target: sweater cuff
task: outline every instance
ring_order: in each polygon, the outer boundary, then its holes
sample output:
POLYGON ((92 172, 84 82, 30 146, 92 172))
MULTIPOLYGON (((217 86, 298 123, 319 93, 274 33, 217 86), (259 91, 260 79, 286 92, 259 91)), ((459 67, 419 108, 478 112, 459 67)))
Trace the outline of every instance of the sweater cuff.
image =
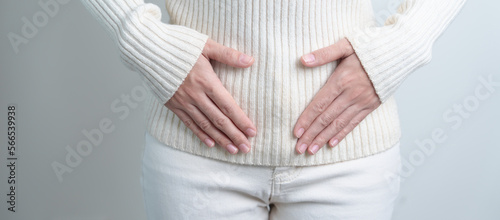
POLYGON ((123 63, 130 69, 134 71, 139 72, 142 78, 147 84, 157 99, 164 104, 172 97, 189 73, 200 56, 207 40, 208 36, 197 31, 183 26, 167 24, 161 22, 161 10, 157 5, 149 3, 145 3, 141 0, 82 0, 82 2, 87 8, 109 32, 117 44, 120 51, 120 56, 123 63))
POLYGON ((346 36, 352 46, 362 65, 369 77, 380 100, 383 103, 390 97, 404 80, 408 74, 431 60, 431 53, 430 48, 423 48, 420 41, 424 39, 415 38, 406 30, 402 27, 398 28, 390 27, 383 27, 381 28, 372 28, 356 31, 346 36))
POLYGON ((166 24, 160 21, 161 17, 158 6, 151 4, 145 4, 138 7, 129 14, 124 21, 119 40, 119 45, 122 61, 133 70, 141 72, 147 82, 158 99, 164 104, 172 97, 189 73, 200 56, 207 40, 208 36, 189 28, 183 26, 166 24))
POLYGON ((447 0, 443 1, 427 0, 408 0, 400 6, 398 13, 388 19, 385 26, 379 27, 370 27, 355 30, 346 36, 373 84, 374 88, 382 103, 392 96, 396 90, 408 75, 412 72, 430 61, 432 57, 432 46, 438 36, 442 33, 464 4, 465 0, 447 0))

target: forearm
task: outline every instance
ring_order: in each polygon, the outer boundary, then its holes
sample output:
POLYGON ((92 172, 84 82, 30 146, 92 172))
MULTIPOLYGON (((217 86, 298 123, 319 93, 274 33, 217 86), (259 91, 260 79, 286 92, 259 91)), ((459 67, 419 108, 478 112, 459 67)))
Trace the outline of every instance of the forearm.
POLYGON ((173 95, 193 67, 199 57, 208 38, 208 36, 186 27, 175 25, 166 24, 161 22, 161 12, 158 6, 139 0, 81 0, 87 8, 108 31, 116 43, 119 49, 121 59, 128 68, 140 73, 155 95, 162 103, 166 103, 173 95))

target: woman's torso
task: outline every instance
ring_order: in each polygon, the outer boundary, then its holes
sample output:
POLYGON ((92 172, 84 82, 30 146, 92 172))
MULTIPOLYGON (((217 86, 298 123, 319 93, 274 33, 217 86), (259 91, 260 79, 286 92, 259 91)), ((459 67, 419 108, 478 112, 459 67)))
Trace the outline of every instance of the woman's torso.
MULTIPOLYGON (((234 156, 219 152, 207 152, 195 148, 188 150, 198 154, 239 163, 262 165, 295 164, 315 164, 346 160, 372 153, 385 147, 379 146, 384 143, 394 144, 395 137, 399 135, 399 126, 394 100, 389 100, 371 114, 332 152, 318 152, 315 158, 299 159, 294 150, 296 140, 293 136, 292 129, 299 116, 333 72, 337 63, 335 62, 316 68, 307 68, 300 64, 299 59, 302 55, 334 43, 356 28, 362 28, 373 24, 373 13, 370 0, 294 0, 290 1, 274 0, 255 0, 251 1, 239 0, 168 0, 166 6, 170 16, 170 23, 189 27, 207 35, 212 39, 224 45, 238 50, 254 57, 256 62, 248 69, 238 69, 216 62, 212 62, 214 70, 237 103, 254 123, 257 127, 257 136, 251 139, 252 151, 247 155, 234 156), (368 138, 372 138, 373 149, 365 149, 368 138)), ((198 141, 189 140, 189 136, 196 138, 187 128, 177 122, 172 113, 166 110, 165 120, 163 132, 167 130, 175 130, 175 134, 182 134, 184 140, 173 140, 179 136, 158 133, 157 136, 174 147, 185 148, 189 145, 203 145, 198 141)))

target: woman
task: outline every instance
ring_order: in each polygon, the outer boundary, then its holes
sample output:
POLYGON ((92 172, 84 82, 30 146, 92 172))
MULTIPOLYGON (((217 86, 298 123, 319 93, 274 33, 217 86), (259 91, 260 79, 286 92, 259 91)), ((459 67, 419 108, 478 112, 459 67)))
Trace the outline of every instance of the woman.
POLYGON ((148 218, 156 219, 390 219, 399 188, 400 157, 399 152, 400 130, 397 109, 393 94, 410 72, 430 61, 432 44, 459 11, 466 0, 407 0, 400 5, 397 13, 390 17, 383 27, 375 27, 371 0, 237 1, 184 0, 166 1, 172 24, 162 24, 160 8, 153 4, 146 4, 141 0, 83 0, 86 6, 110 32, 119 47, 122 60, 129 68, 141 74, 152 94, 147 105, 147 129, 142 182, 148 218))

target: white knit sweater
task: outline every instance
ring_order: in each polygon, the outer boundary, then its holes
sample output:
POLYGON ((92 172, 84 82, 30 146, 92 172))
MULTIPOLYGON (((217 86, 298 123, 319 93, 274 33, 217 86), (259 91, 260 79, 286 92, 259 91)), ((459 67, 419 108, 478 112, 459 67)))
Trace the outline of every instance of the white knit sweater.
POLYGON ((389 18, 383 27, 374 27, 375 19, 370 0, 176 0, 167 1, 167 10, 171 17, 170 24, 161 23, 161 9, 153 4, 146 4, 141 0, 83 0, 84 4, 109 31, 118 46, 122 60, 131 69, 141 74, 151 90, 150 98, 147 104, 147 129, 155 137, 167 145, 183 151, 202 156, 240 164, 278 166, 307 166, 339 162, 368 156, 387 150, 400 140, 400 129, 397 108, 393 94, 410 72, 430 61, 432 44, 462 7, 466 0, 407 0, 400 5, 398 12, 389 18), (312 68, 303 67, 299 60, 302 55, 334 43, 345 36, 350 41, 369 76, 383 104, 370 114, 334 148, 325 146, 314 155, 295 153, 296 139, 293 135, 292 129, 300 115, 332 73, 338 63, 312 68), (235 68, 213 61, 213 68, 226 88, 257 127, 257 136, 249 139, 252 147, 249 153, 232 155, 220 146, 208 149, 174 113, 164 106, 184 80, 199 56, 208 37, 224 45, 238 50, 254 57, 256 62, 248 69, 235 68))

